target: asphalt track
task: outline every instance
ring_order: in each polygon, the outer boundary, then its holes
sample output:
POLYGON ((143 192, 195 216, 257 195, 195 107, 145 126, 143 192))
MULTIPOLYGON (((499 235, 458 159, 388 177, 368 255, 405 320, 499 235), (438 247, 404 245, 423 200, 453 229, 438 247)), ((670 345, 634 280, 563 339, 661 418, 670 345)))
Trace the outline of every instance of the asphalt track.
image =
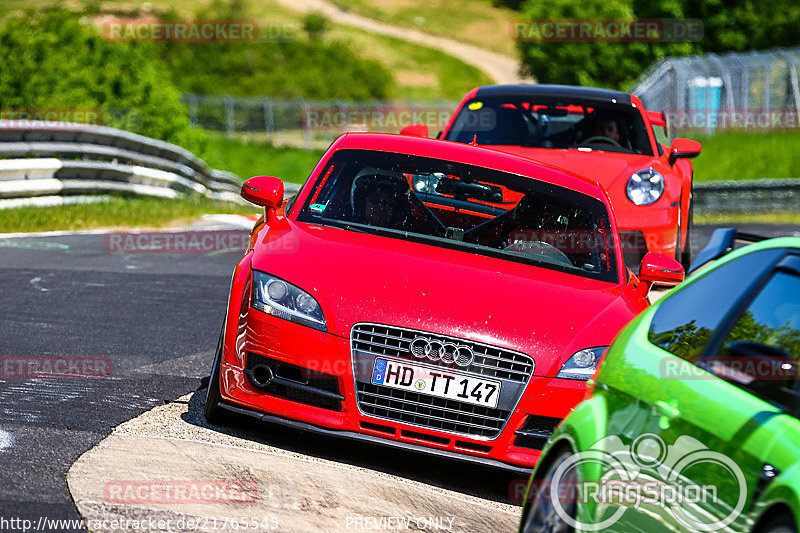
MULTIPOLYGON (((110 363, 110 375, 105 379, 21 379, 6 367, 0 387, 0 531, 21 531, 19 525, 1 520, 26 519, 37 525, 42 517, 53 520, 79 519, 64 480, 69 467, 84 453, 94 447, 117 426, 149 410, 200 388, 207 373, 223 317, 230 275, 238 253, 176 254, 136 254, 108 253, 103 234, 0 236, 0 291, 3 309, 0 318, 0 356, 14 360, 34 356, 85 357, 110 363)), ((404 466, 383 466, 394 474, 498 501, 506 501, 510 476, 480 468, 421 457, 404 466)), ((381 465, 380 453, 371 447, 297 434, 287 429, 276 429, 273 438, 282 447, 343 462, 381 465)), ((800 235, 800 227, 752 225, 741 229, 770 236, 800 235)), ((713 228, 697 227, 693 241, 695 253, 704 245, 713 228)), ((81 529, 50 524, 46 531, 73 531, 81 529)))

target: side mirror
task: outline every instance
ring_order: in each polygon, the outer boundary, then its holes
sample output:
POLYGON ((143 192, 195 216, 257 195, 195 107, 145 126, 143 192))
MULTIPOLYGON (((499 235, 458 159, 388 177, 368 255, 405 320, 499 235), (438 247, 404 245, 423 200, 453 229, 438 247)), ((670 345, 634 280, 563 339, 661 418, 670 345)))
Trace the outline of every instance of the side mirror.
POLYGON ((425 138, 429 138, 429 127, 425 124, 418 123, 416 124, 412 124, 402 128, 400 133, 404 135, 420 137, 425 138))
POLYGON ((284 185, 281 179, 271 176, 255 176, 246 180, 243 184, 241 190, 241 196, 248 201, 265 208, 265 221, 274 221, 275 211, 280 208, 283 202, 284 190, 284 185))
POLYGON ((702 149, 701 143, 690 139, 682 138, 675 138, 671 143, 668 162, 672 165, 680 158, 692 158, 698 156, 702 149))
POLYGON ((642 283, 643 293, 645 297, 653 285, 673 286, 678 284, 684 280, 685 274, 683 267, 679 262, 672 258, 655 252, 647 252, 643 258, 640 267, 639 279, 642 283))

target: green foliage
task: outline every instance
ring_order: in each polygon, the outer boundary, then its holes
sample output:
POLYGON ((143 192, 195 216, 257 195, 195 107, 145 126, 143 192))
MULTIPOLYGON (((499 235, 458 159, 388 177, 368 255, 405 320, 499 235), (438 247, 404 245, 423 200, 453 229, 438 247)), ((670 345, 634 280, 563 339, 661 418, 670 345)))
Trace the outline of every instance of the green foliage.
POLYGON ((739 319, 726 340, 726 346, 741 341, 759 343, 779 348, 792 357, 800 357, 800 331, 792 327, 789 320, 784 324, 778 327, 771 327, 755 320, 752 311, 748 309, 739 319))
POLYGON ((103 39, 94 28, 81 22, 75 14, 61 9, 47 12, 29 12, 27 16, 9 19, 0 30, 0 109, 100 109, 104 125, 121 128, 181 145, 190 150, 203 152, 205 135, 191 127, 185 108, 180 102, 181 92, 170 82, 170 73, 153 58, 152 46, 141 43, 116 43, 103 39))
POLYGON ((706 327, 698 327, 695 319, 691 321, 668 331, 657 334, 649 333, 649 340, 654 344, 666 350, 679 357, 689 360, 696 360, 710 340, 712 331, 706 327))
POLYGON ((703 41, 685 43, 617 42, 518 42, 517 46, 520 53, 524 71, 536 77, 539 82, 590 85, 621 89, 627 88, 648 66, 661 57, 678 56, 708 52, 742 51, 800 44, 800 4, 795 0, 778 0, 765 10, 763 5, 753 0, 712 0, 700 2, 685 0, 589 0, 578 3, 567 0, 526 0, 520 7, 524 19, 659 19, 700 19, 704 25, 703 41))
MULTIPOLYGON (((158 54, 171 73, 174 83, 182 92, 202 94, 224 94, 242 96, 267 96, 288 98, 341 99, 358 100, 386 98, 393 84, 393 77, 378 61, 359 58, 350 45, 344 42, 322 40, 329 21, 320 15, 312 14, 303 19, 310 41, 282 30, 278 35, 264 34, 254 42, 166 43, 158 46, 158 54)), ((196 20, 248 20, 248 13, 242 0, 235 0, 230 3, 219 1, 196 13, 196 20)))
POLYGON ((800 178, 800 131, 752 132, 740 132, 732 131, 699 136, 696 132, 688 132, 680 135, 700 141, 704 147, 699 157, 693 160, 695 181, 758 179, 800 178))
POLYGON ((391 75, 375 61, 360 59, 346 46, 340 43, 318 43, 299 41, 290 42, 226 43, 201 44, 179 43, 161 46, 160 55, 172 74, 175 84, 184 92, 202 94, 226 94, 242 96, 304 97, 316 99, 330 99, 337 98, 359 100, 374 98, 385 98, 392 83, 391 75))
POLYGON ((318 41, 322 39, 329 28, 329 20, 321 13, 315 11, 304 16, 303 21, 303 28, 311 41, 318 41))
MULTIPOLYGON (((637 78, 645 68, 657 58, 670 55, 685 55, 694 51, 694 47, 687 43, 609 42, 598 41, 590 42, 545 42, 520 40, 517 45, 522 58, 522 69, 542 83, 555 83, 598 86, 612 88, 624 88, 637 78)), ((643 15, 634 12, 634 7, 630 0, 589 0, 579 3, 568 0, 527 0, 522 7, 524 19, 605 19, 630 20, 643 15)), ((661 8, 660 17, 675 17, 661 8)))
MULTIPOLYGON (((701 2, 692 2, 681 0, 683 15, 688 18, 697 18, 703 20, 705 28, 702 44, 702 51, 713 52, 738 51, 800 45, 800 4, 795 0, 776 0, 766 3, 750 0, 708 0, 701 2)), ((655 5, 657 0, 648 0, 655 5)))
POLYGON ((273 175, 279 177, 287 182, 298 183, 304 183, 310 173, 323 154, 322 150, 305 150, 293 148, 280 148, 259 142, 237 140, 211 134, 206 153, 206 160, 212 167, 226 169, 236 174, 243 179, 256 175, 273 175))

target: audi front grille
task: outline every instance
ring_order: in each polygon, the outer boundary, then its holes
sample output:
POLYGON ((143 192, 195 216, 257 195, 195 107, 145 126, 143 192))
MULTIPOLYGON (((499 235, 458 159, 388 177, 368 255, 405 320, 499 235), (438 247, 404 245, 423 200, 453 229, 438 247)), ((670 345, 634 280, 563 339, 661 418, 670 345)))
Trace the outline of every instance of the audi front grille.
POLYGON ((534 360, 525 354, 462 339, 411 329, 368 323, 358 323, 351 329, 351 345, 358 406, 363 414, 416 426, 487 439, 497 438, 519 400, 534 370, 534 360), (412 363, 438 366, 457 373, 493 379, 501 382, 501 391, 497 408, 493 408, 372 384, 370 378, 376 356, 408 361, 412 363), (445 345, 445 354, 456 354, 443 360, 430 347, 439 348, 445 345), (425 355, 425 346, 432 357, 425 355))

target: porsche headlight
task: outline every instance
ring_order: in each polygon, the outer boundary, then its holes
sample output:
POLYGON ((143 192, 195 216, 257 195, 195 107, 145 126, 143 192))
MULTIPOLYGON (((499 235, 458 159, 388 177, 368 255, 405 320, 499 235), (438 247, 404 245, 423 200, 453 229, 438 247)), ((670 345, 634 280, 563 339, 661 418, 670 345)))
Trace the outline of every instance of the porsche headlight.
POLYGON ((630 201, 637 205, 649 205, 657 201, 662 195, 664 191, 664 180, 662 175, 653 169, 645 169, 635 173, 629 178, 626 188, 626 194, 630 201))
POLYGON ((604 352, 608 347, 606 346, 601 346, 581 350, 572 355, 563 366, 556 377, 565 379, 586 380, 590 379, 594 374, 598 364, 604 352))
POLYGON ((296 286, 281 279, 260 271, 252 270, 253 276, 251 306, 256 309, 280 318, 294 322, 323 331, 327 331, 323 314, 320 305, 313 296, 296 286))

